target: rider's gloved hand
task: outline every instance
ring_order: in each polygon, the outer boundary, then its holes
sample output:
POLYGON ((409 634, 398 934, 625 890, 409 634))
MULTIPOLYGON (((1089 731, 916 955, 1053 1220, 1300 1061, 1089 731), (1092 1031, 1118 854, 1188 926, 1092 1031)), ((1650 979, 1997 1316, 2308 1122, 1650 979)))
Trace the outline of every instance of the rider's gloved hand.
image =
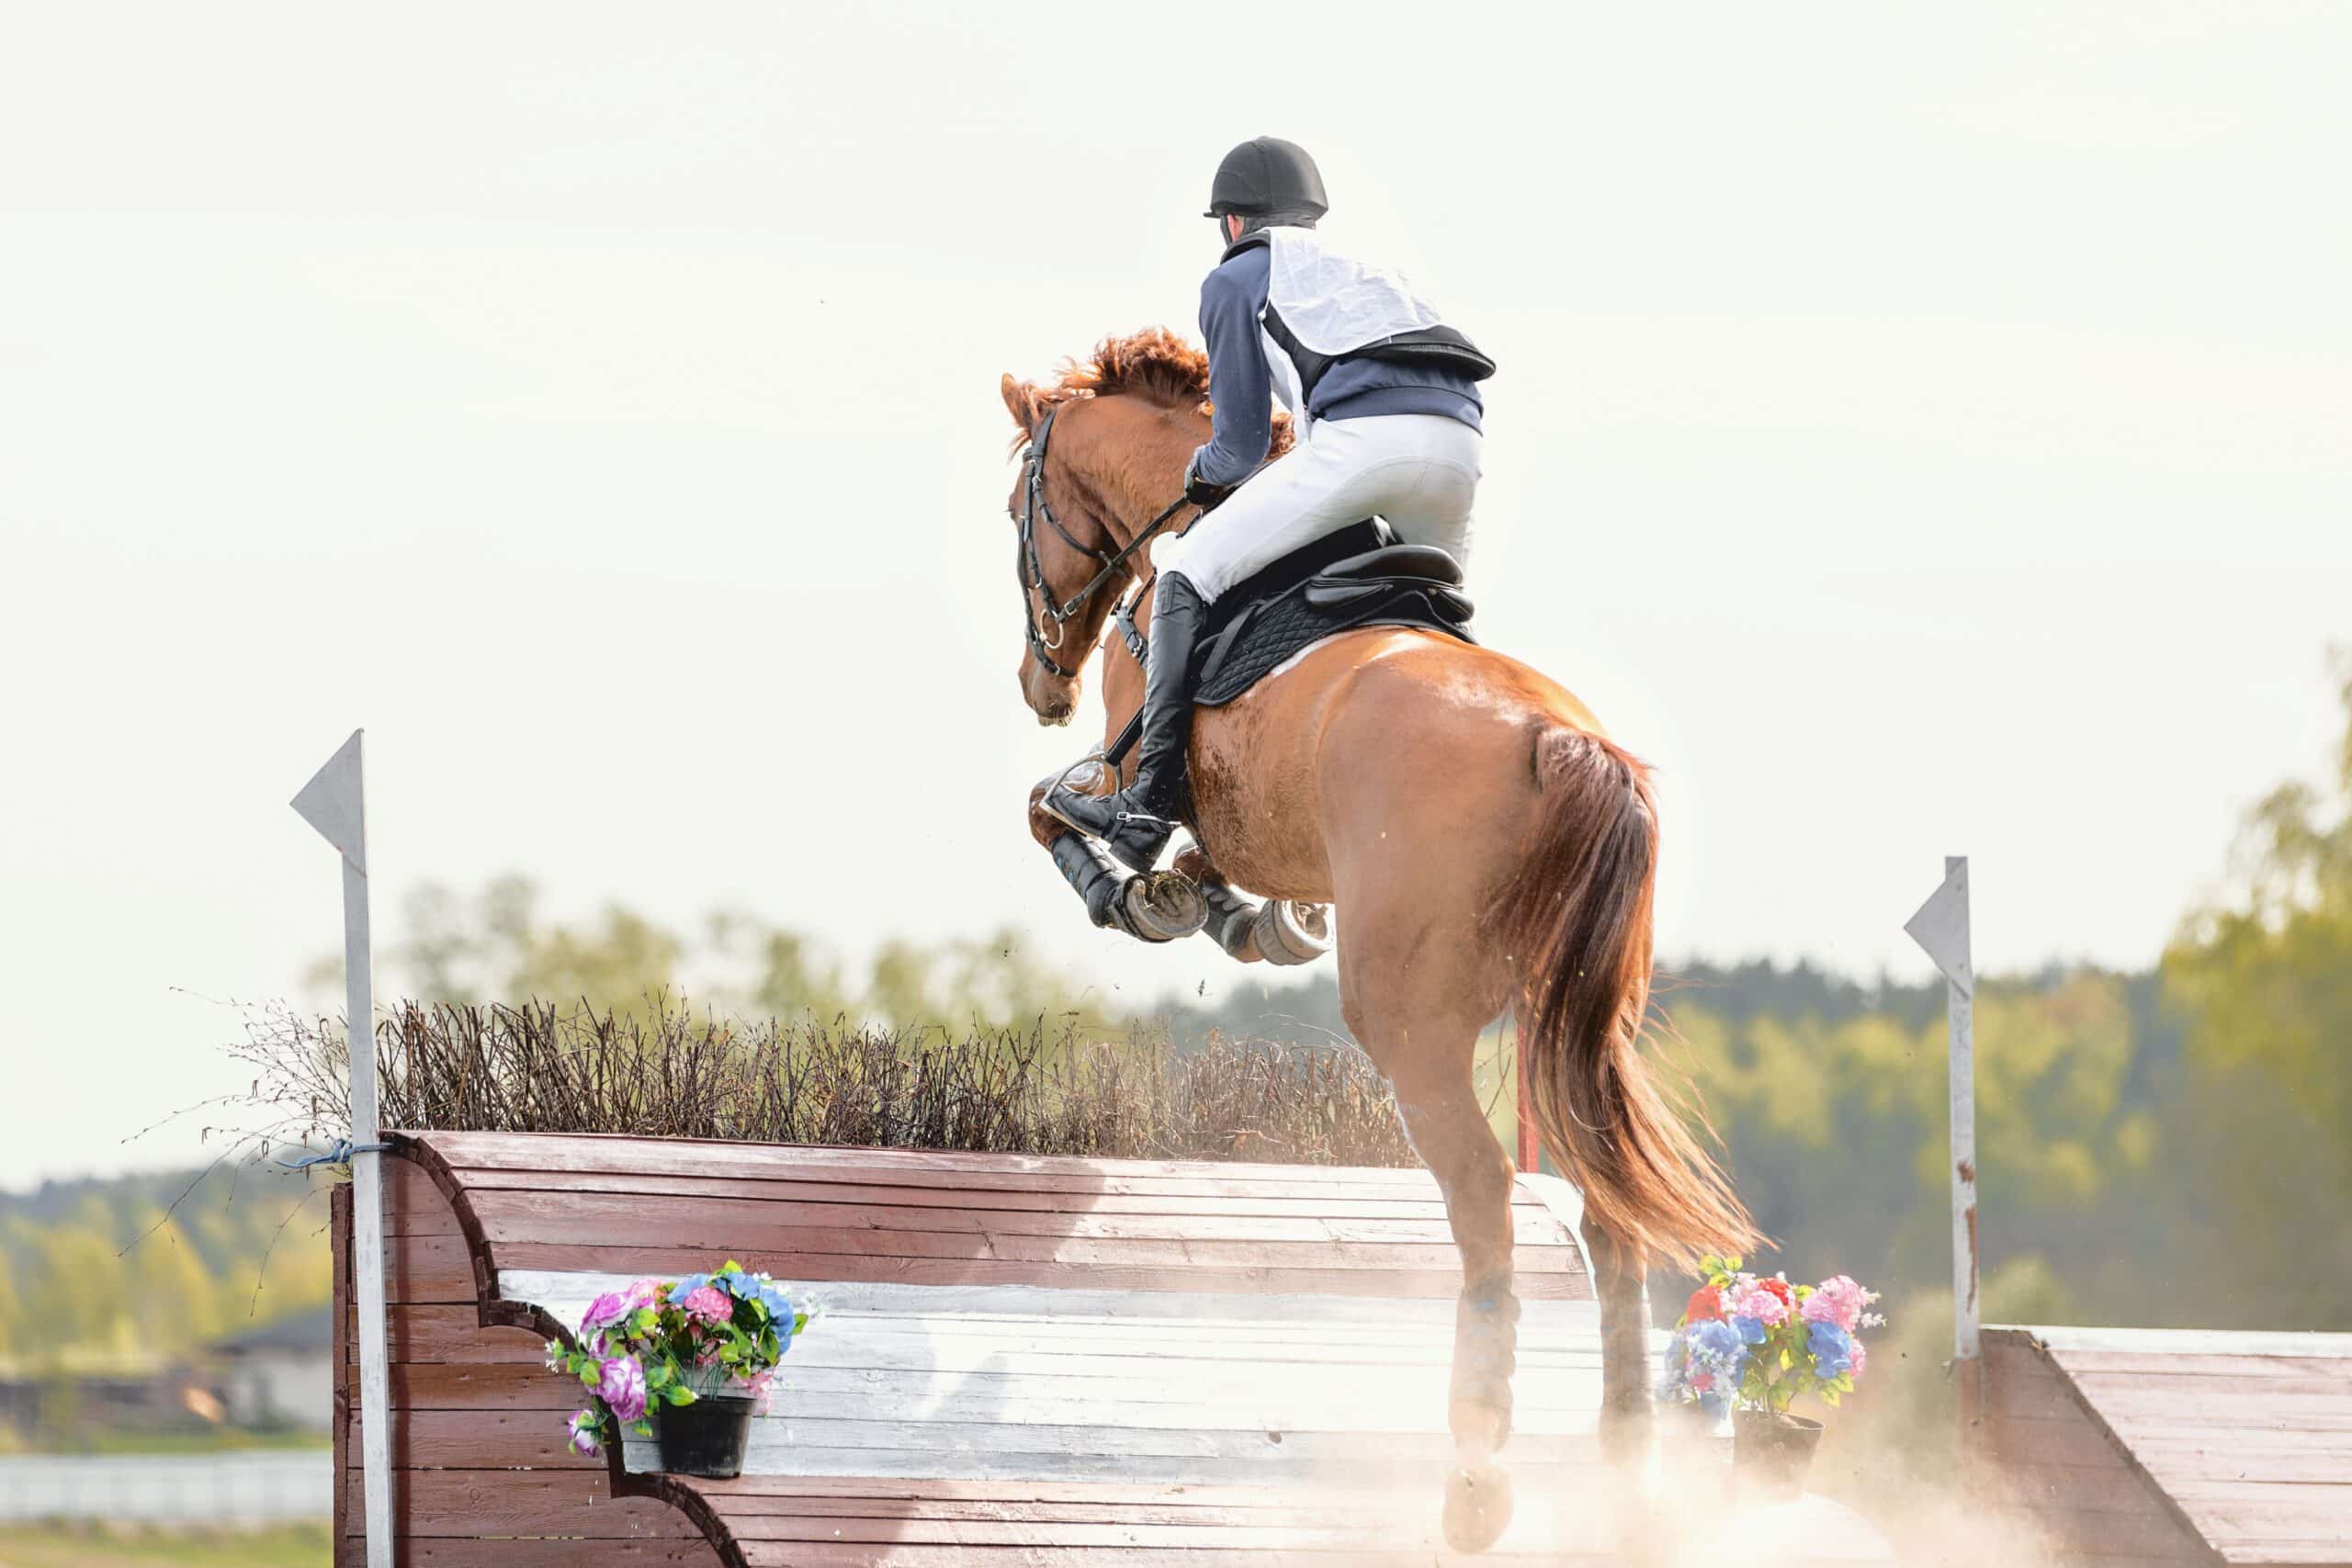
POLYGON ((1212 509, 1229 496, 1237 487, 1214 483, 1199 477, 1196 467, 1197 456, 1188 464, 1184 478, 1184 494, 1187 501, 1204 512, 1212 509))

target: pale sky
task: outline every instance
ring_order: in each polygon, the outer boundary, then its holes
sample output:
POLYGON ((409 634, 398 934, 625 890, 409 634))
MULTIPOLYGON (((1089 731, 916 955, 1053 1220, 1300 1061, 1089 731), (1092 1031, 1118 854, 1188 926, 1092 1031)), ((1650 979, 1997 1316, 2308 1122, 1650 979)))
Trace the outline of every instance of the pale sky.
POLYGON ((1192 321, 1216 240, 1198 211, 1224 149, 1261 132, 1303 141, 1326 170, 1333 241, 1403 269, 1497 358, 1473 581, 1482 637, 1563 679, 1661 773, 1663 950, 1927 974, 1899 927, 1955 852, 1974 857, 1979 965, 2147 962, 2221 866, 2238 813, 2278 777, 2315 768, 2333 730, 2323 658, 2352 634, 2352 231, 2343 194, 2352 10, 2291 4, 1023 7, 957 6, 63 6, 0 0, 0 1183, 187 1157, 192 1134, 118 1145, 143 1122, 239 1081, 214 1051, 237 1021, 207 998, 291 996, 302 964, 339 941, 334 858, 284 803, 354 726, 367 726, 379 920, 419 881, 534 874, 560 916, 616 897, 677 923, 729 903, 807 929, 854 960, 888 932, 937 939, 1015 924, 1039 953, 1123 996, 1255 983, 1203 941, 1153 953, 1094 930, 1021 826, 1025 788, 1090 742, 1020 706, 1001 371, 1036 375, 1109 332, 1192 321))

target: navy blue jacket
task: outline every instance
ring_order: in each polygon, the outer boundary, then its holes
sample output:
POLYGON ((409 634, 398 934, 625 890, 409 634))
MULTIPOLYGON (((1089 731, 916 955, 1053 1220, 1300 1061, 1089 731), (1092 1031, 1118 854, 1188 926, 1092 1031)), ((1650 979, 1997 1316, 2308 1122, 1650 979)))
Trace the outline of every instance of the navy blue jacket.
MULTIPOLYGON (((1248 479, 1263 463, 1271 445, 1273 396, 1260 323, 1269 295, 1271 253, 1262 243, 1234 252, 1208 275, 1203 283, 1199 319, 1210 362, 1211 397, 1215 411, 1212 440, 1197 450, 1193 465, 1195 475, 1215 484, 1235 485, 1248 479)), ((1478 430, 1484 407, 1476 382, 1428 363, 1366 359, 1341 360, 1322 376, 1309 400, 1309 413, 1317 421, 1397 414, 1435 414, 1456 419, 1478 430)))

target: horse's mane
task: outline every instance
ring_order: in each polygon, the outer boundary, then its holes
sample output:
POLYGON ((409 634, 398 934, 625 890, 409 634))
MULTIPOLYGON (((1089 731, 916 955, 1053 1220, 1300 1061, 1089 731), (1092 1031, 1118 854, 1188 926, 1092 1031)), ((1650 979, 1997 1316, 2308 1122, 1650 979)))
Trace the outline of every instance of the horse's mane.
POLYGON ((1057 385, 1038 388, 1040 406, 1052 407, 1088 396, 1139 395, 1169 407, 1204 403, 1210 388, 1207 354, 1164 327, 1152 327, 1126 335, 1103 338, 1085 359, 1065 359, 1059 367, 1057 385))
MULTIPOLYGON (((1209 361, 1205 351, 1164 327, 1150 327, 1122 336, 1102 338, 1087 357, 1062 360, 1055 382, 1028 388, 1038 413, 1085 398, 1127 395, 1143 397, 1165 408, 1194 408, 1204 414, 1214 413, 1209 397, 1209 361)), ((1291 446, 1288 415, 1275 412, 1272 456, 1279 456, 1291 446)), ((1012 444, 1017 450, 1026 440, 1025 430, 1012 444)))

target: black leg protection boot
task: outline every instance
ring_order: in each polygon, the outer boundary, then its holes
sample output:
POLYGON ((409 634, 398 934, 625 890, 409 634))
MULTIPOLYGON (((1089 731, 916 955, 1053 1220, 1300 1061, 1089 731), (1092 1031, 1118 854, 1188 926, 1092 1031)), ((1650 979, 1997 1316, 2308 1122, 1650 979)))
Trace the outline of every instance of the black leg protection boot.
POLYGON ((1157 582, 1149 635, 1136 779, 1132 786, 1107 796, 1087 795, 1057 785, 1041 802, 1046 812, 1103 843, 1124 863, 1141 873, 1154 868, 1187 806, 1186 764, 1193 715, 1191 683, 1195 649, 1208 609, 1187 579, 1180 574, 1162 573, 1157 582))

